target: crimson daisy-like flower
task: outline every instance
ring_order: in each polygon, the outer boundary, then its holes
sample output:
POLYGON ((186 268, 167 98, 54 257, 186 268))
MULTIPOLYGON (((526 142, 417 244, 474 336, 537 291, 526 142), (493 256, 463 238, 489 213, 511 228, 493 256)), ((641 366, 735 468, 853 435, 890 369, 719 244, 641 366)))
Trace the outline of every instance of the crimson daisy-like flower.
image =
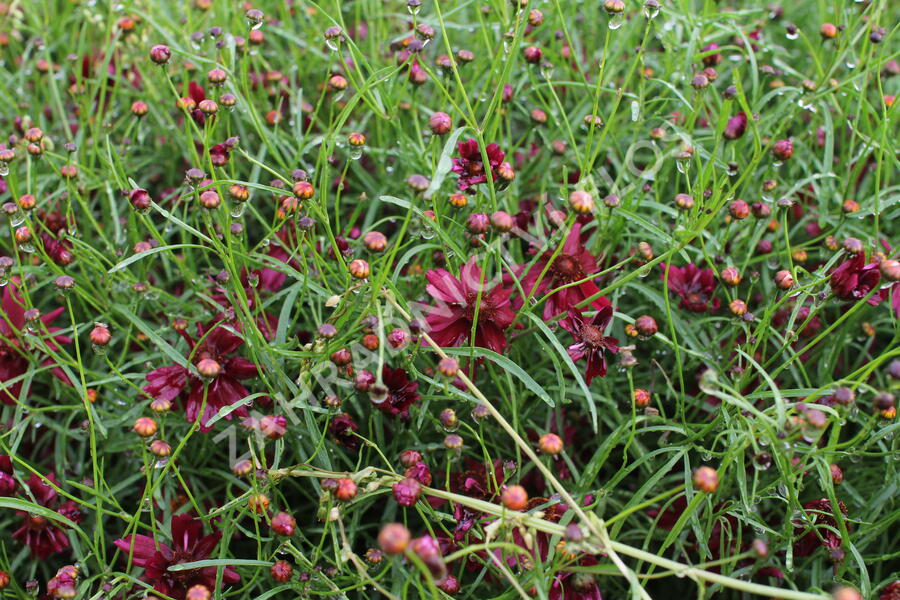
MULTIPOLYGON (((719 298, 712 298, 717 282, 712 269, 701 269, 692 262, 683 267, 668 265, 668 289, 681 298, 680 306, 690 311, 699 313, 706 312, 709 307, 716 311, 720 305, 719 298)), ((661 279, 665 280, 667 264, 660 264, 663 271, 661 279)))
MULTIPOLYGON (((841 544, 841 536, 837 533, 838 527, 830 500, 824 498, 807 502, 803 506, 806 525, 795 527, 794 535, 800 537, 794 542, 793 551, 796 556, 809 556, 820 546, 831 548, 838 548, 841 544)), ((839 508, 845 518, 848 514, 847 509, 843 502, 839 502, 839 508)))
MULTIPOLYGON (((859 252, 852 258, 844 262, 833 271, 830 278, 830 284, 835 295, 842 300, 858 300, 865 297, 873 289, 878 287, 881 277, 879 266, 877 262, 866 263, 864 252, 859 252)), ((875 293, 866 301, 872 305, 877 305, 882 299, 881 293, 875 293)))
POLYGON ((585 377, 586 382, 589 386, 593 378, 605 376, 607 372, 606 353, 614 354, 618 352, 618 340, 613 337, 605 336, 604 332, 611 322, 613 314, 613 309, 606 297, 601 297, 602 305, 592 320, 585 319, 583 315, 573 309, 569 310, 568 316, 560 322, 560 326, 572 334, 576 342, 567 349, 570 358, 574 361, 586 358, 587 362, 585 377))
MULTIPOLYGON (((452 158, 452 171, 459 175, 457 183, 459 190, 474 193, 473 186, 487 182, 486 169, 477 139, 470 139, 464 142, 458 142, 457 147, 459 158, 452 158)), ((485 150, 488 159, 493 181, 498 181, 496 170, 503 161, 505 154, 496 143, 490 143, 485 150)))
POLYGON ((499 284, 488 286, 482 280, 482 271, 473 257, 461 268, 459 279, 444 269, 433 269, 426 273, 428 293, 439 302, 438 306, 430 306, 426 322, 430 329, 429 334, 441 347, 459 346, 469 338, 475 322, 475 344, 500 353, 508 346, 504 330, 512 324, 515 315, 510 306, 510 290, 499 284), (477 308, 478 320, 474 321, 477 308))
POLYGON ((203 403, 205 380, 179 364, 162 367, 147 374, 146 379, 149 383, 142 390, 155 399, 165 401, 173 401, 180 396, 183 400, 187 421, 194 423, 200 417, 200 430, 207 433, 212 427, 207 423, 221 408, 237 405, 239 406, 224 417, 230 420, 234 414, 239 417, 248 417, 247 408, 242 401, 250 392, 238 381, 256 376, 258 372, 257 366, 244 358, 231 356, 243 343, 242 339, 219 323, 204 327, 198 323, 199 344, 183 331, 179 331, 188 343, 191 350, 189 357, 201 373, 206 372, 208 383, 205 409, 201 417, 200 412, 203 403))
POLYGON ((382 369, 382 382, 388 390, 387 398, 382 402, 375 405, 380 411, 391 416, 398 416, 404 421, 409 420, 409 408, 419 400, 420 396, 417 392, 419 384, 418 382, 409 380, 407 372, 401 368, 394 369, 384 365, 382 369))
MULTIPOLYGON (((14 277, 5 288, 0 305, 1 312, 0 317, 0 400, 5 404, 14 405, 19 397, 23 381, 19 380, 12 383, 6 383, 19 377, 28 371, 32 351, 23 336, 26 326, 26 310, 24 301, 18 289, 19 281, 14 277)), ((72 343, 70 338, 57 333, 61 328, 49 327, 63 311, 63 306, 40 316, 39 320, 46 330, 44 341, 49 349, 56 351, 60 345, 72 343)), ((66 385, 71 385, 70 380, 59 367, 54 367, 51 372, 66 385)), ((53 359, 47 358, 39 364, 46 366, 55 364, 53 359)), ((37 331, 36 335, 43 335, 43 331, 37 331)))
MULTIPOLYGON (((70 544, 67 534, 58 522, 51 520, 44 516, 17 510, 17 514, 23 517, 22 525, 13 533, 12 537, 30 548, 32 557, 43 560, 53 554, 61 552, 68 548, 70 544)), ((30 494, 37 504, 56 512, 77 524, 81 519, 81 514, 74 502, 68 501, 60 504, 57 492, 54 488, 47 484, 37 475, 32 473, 27 483, 30 494)), ((46 478, 55 485, 57 484, 54 473, 50 473, 46 478)))
MULTIPOLYGON (((137 534, 133 534, 113 542, 130 559, 132 564, 144 569, 142 580, 152 585, 157 592, 178 599, 185 598, 187 590, 195 585, 203 585, 212 590, 216 589, 217 567, 213 566, 193 569, 170 571, 171 566, 203 560, 209 558, 222 536, 221 532, 215 531, 209 535, 201 537, 202 531, 202 521, 186 514, 172 516, 170 526, 172 541, 171 546, 156 541, 151 537, 137 534)), ((223 583, 233 584, 240 581, 240 575, 229 567, 223 569, 223 583)))
POLYGON ((16 480, 13 476, 13 468, 11 458, 7 455, 0 455, 0 497, 5 496, 14 496, 17 486, 16 480))
MULTIPOLYGON (((548 297, 543 313, 544 319, 549 319, 558 314, 565 312, 599 293, 599 289, 593 281, 584 279, 597 271, 596 259, 581 243, 581 223, 575 223, 571 228, 560 252, 554 257, 554 250, 545 251, 532 267, 528 269, 521 282, 524 292, 533 297, 543 296, 548 290, 556 290, 548 297)), ((599 297, 592 302, 596 310, 602 308, 605 298, 599 297)))

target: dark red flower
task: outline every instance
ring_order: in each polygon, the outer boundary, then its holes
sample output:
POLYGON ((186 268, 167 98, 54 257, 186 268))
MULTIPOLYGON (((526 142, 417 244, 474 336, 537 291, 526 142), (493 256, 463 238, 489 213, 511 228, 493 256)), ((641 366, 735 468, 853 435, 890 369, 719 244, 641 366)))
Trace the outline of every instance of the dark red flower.
MULTIPOLYGON (((864 297, 873 289, 878 287, 881 277, 879 264, 875 262, 866 264, 864 252, 859 252, 852 258, 839 265, 831 274, 830 283, 835 295, 842 300, 858 300, 864 297)), ((868 300, 869 305, 877 305, 882 299, 881 293, 875 293, 868 300)))
POLYGON ((606 352, 613 354, 618 352, 618 340, 613 337, 604 336, 604 332, 611 322, 613 314, 613 309, 606 297, 601 297, 602 306, 591 321, 585 320, 582 314, 571 308, 567 317, 560 322, 560 326, 572 334, 576 342, 567 349, 570 358, 574 361, 587 357, 587 366, 585 376, 586 382, 589 386, 594 377, 606 375, 607 365, 605 356, 606 352))
MULTIPOLYGON (((70 544, 67 535, 60 524, 41 515, 28 513, 23 511, 17 511, 18 515, 23 516, 22 525, 13 533, 12 537, 30 548, 33 557, 42 560, 53 554, 64 551, 70 544)), ((47 484, 37 475, 32 473, 27 483, 27 487, 36 504, 55 511, 76 524, 81 521, 81 514, 74 502, 70 501, 59 504, 58 495, 54 488, 47 484)), ((51 473, 46 478, 56 486, 55 474, 51 473)))
MULTIPOLYGON (((172 541, 171 546, 156 541, 151 537, 137 534, 133 534, 113 542, 126 557, 130 557, 131 563, 144 569, 142 580, 153 585, 154 589, 162 594, 178 599, 184 599, 188 589, 195 585, 203 585, 212 590, 216 590, 217 567, 213 566, 177 571, 168 570, 170 566, 208 559, 223 535, 217 531, 201 538, 202 521, 186 514, 172 516, 170 526, 172 541)), ((222 577, 223 583, 232 584, 240 580, 239 574, 230 568, 225 566, 222 577)))
MULTIPOLYGON (((712 269, 701 269, 692 263, 688 263, 685 267, 668 266, 668 289, 682 298, 679 306, 693 312, 701 313, 706 311, 710 305, 713 310, 719 309, 720 301, 716 298, 712 298, 717 282, 712 269)), ((667 264, 660 264, 663 271, 661 279, 665 280, 667 264)))
POLYGON ((430 329, 429 334, 439 346, 457 346, 469 339, 477 308, 478 318, 475 330, 475 344, 500 353, 508 344, 503 332, 513 322, 515 315, 511 309, 509 297, 512 292, 498 283, 491 286, 482 281, 482 271, 473 257, 461 268, 459 280, 444 269, 433 269, 426 273, 428 293, 439 302, 438 306, 430 307, 426 321, 430 329), (480 304, 477 298, 481 291, 480 304))
MULTIPOLYGON (((548 291, 557 290, 548 297, 543 313, 544 319, 549 319, 556 315, 567 311, 589 298, 598 294, 600 290, 593 281, 584 279, 597 271, 596 259, 581 243, 581 223, 575 223, 571 228, 560 252, 554 257, 555 249, 545 251, 524 275, 521 282, 524 292, 535 298, 542 296, 548 291)), ((605 298, 597 297, 592 303, 596 310, 602 308, 605 298)))
POLYGON ((355 451, 359 449, 360 443, 360 438, 354 434, 359 430, 359 426, 351 416, 345 412, 334 417, 329 424, 329 432, 337 443, 350 450, 355 451))
MULTIPOLYGON (((472 138, 464 142, 458 142, 457 146, 459 157, 452 159, 452 172, 459 174, 458 185, 459 190, 465 191, 474 186, 487 182, 486 171, 478 142, 472 138)), ((498 178, 496 170, 503 161, 505 154, 496 143, 491 143, 486 147, 485 152, 488 158, 493 181, 497 182, 498 178)))
POLYGON ((417 392, 419 383, 409 380, 407 372, 401 368, 394 369, 384 365, 382 371, 382 383, 388 388, 388 394, 386 399, 380 403, 375 405, 381 412, 391 416, 398 416, 404 421, 409 420, 409 408, 419 400, 420 396, 417 392))
MULTIPOLYGON (((1 312, 0 317, 0 401, 9 405, 14 405, 19 397, 22 385, 22 380, 7 383, 25 374, 28 370, 33 344, 27 344, 22 336, 26 330, 25 306, 24 301, 18 290, 19 281, 13 277, 5 287, 0 305, 1 312)), ((42 335, 46 327, 46 334, 43 338, 49 349, 56 351, 60 345, 72 343, 68 336, 56 334, 61 328, 49 327, 63 311, 64 307, 60 307, 40 317, 39 321, 43 326, 36 329, 35 334, 42 335)), ((70 380, 59 367, 54 367, 51 372, 66 385, 71 385, 70 380)), ((46 366, 55 364, 53 359, 47 358, 39 364, 46 366)))
MULTIPOLYGON (((206 99, 205 92, 202 86, 192 81, 188 85, 189 96, 197 106, 202 101, 206 99)), ((196 123, 201 127, 205 125, 206 116, 200 109, 195 106, 191 112, 191 116, 196 123)))
POLYGON ((203 403, 205 380, 179 364, 162 367, 150 372, 146 377, 149 384, 141 389, 149 395, 158 400, 172 401, 182 396, 187 420, 194 423, 200 417, 201 431, 206 432, 212 428, 206 423, 223 408, 233 406, 238 407, 224 417, 230 420, 233 414, 243 418, 249 415, 243 399, 250 394, 239 381, 256 376, 258 372, 256 365, 240 357, 229 356, 243 344, 243 340, 218 322, 206 327, 198 324, 198 338, 203 339, 199 344, 184 332, 180 332, 187 341, 191 350, 188 358, 202 371, 213 367, 207 373, 208 385, 205 409, 201 417, 200 412, 203 403))
POLYGON ((5 496, 13 496, 15 493, 17 485, 15 478, 13 476, 13 468, 11 458, 7 455, 0 455, 0 497, 5 496))
MULTIPOLYGON (((800 525, 795 524, 794 535, 799 538, 794 542, 793 549, 795 556, 809 556, 820 546, 831 548, 839 548, 841 544, 841 538, 837 532, 838 528, 837 522, 833 514, 831 502, 827 499, 821 499, 808 502, 803 505, 804 523, 800 525)), ((839 502, 839 507, 842 513, 846 517, 848 513, 846 507, 843 502, 839 502)))

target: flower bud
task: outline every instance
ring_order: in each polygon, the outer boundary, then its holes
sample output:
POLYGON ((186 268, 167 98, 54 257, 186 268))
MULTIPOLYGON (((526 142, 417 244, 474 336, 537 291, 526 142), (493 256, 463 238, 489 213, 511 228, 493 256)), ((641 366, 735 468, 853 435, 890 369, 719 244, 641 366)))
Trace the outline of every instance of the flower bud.
POLYGON ((407 507, 412 507, 419 499, 421 492, 421 485, 415 478, 407 477, 391 486, 394 499, 402 506, 407 507))
POLYGON ((275 562, 270 569, 270 573, 274 581, 281 582, 281 583, 289 581, 292 577, 293 569, 291 565, 287 561, 281 560, 275 562))
POLYGON ((594 207, 594 200, 591 194, 583 190, 575 190, 570 193, 568 200, 569 206, 576 212, 580 214, 586 214, 591 212, 594 207))
POLYGON ((518 485, 513 485, 505 488, 501 494, 501 502, 508 510, 519 511, 523 510, 527 507, 528 499, 528 494, 522 486, 518 485))
POLYGON ((384 553, 390 555, 395 555, 404 552, 409 544, 411 536, 409 530, 403 525, 399 523, 391 523, 383 527, 379 533, 378 538, 378 542, 379 546, 384 553))
POLYGON ((714 468, 707 466, 701 466, 694 471, 693 478, 693 485, 702 492, 711 493, 717 490, 719 482, 718 474, 714 468))
POLYGON ((140 417, 136 419, 132 428, 134 432, 143 437, 150 437, 156 434, 158 427, 156 421, 149 417, 140 417))
POLYGON ((248 507, 253 513, 262 514, 266 512, 270 504, 270 499, 264 494, 260 493, 250 494, 248 501, 248 507))
POLYGON ((351 478, 341 478, 337 480, 337 486, 334 492, 336 498, 343 501, 348 501, 352 499, 356 496, 358 489, 357 485, 351 478))
POLYGON ((551 455, 556 455, 563 451, 564 446, 564 442, 557 434, 550 432, 541 435, 538 441, 538 447, 544 454, 551 455))
POLYGON ((791 288, 794 284, 794 280, 792 274, 787 270, 781 270, 776 273, 775 278, 775 283, 782 289, 787 290, 791 288))

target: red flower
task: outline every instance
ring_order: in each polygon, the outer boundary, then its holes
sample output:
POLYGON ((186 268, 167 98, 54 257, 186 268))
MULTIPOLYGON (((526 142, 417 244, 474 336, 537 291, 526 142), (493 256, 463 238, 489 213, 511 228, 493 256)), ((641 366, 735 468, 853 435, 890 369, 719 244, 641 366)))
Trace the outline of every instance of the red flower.
POLYGON ((426 277, 429 283, 426 288, 429 294, 439 302, 439 306, 431 307, 426 320, 430 329, 429 334, 441 346, 457 346, 469 339, 477 307, 478 319, 475 330, 475 344, 500 353, 508 345, 503 331, 513 322, 515 315, 510 306, 510 291, 501 285, 486 286, 482 281, 482 269, 475 264, 474 256, 461 268, 459 280, 444 269, 435 269, 427 272, 426 277), (480 303, 476 302, 481 291, 480 303))
MULTIPOLYGON (((457 144, 459 158, 452 158, 452 172, 459 174, 458 185, 459 190, 465 191, 474 186, 487 182, 485 167, 477 140, 471 139, 457 144)), ((493 180, 497 182, 498 178, 496 170, 503 161, 505 154, 496 143, 491 143, 486 148, 486 154, 488 158, 493 180)))
POLYGON ((594 377, 605 376, 607 369, 605 354, 607 352, 614 354, 618 352, 618 339, 603 334, 612 319, 613 309, 606 297, 601 297, 602 306, 590 323, 583 319, 583 315, 573 309, 569 310, 568 317, 560 321, 560 326, 571 333, 575 339, 576 343, 568 347, 568 353, 573 362, 587 356, 587 367, 585 375, 586 382, 589 386, 594 377))
POLYGON ((382 412, 391 416, 398 416, 404 421, 409 420, 409 408, 419 400, 420 396, 417 392, 419 383, 409 380, 407 372, 403 368, 393 369, 384 364, 382 371, 382 383, 388 388, 388 395, 385 400, 375 406, 382 412))
MULTIPOLYGON (((192 81, 188 85, 189 96, 197 106, 206 98, 204 89, 198 84, 192 81)), ((206 116, 200 109, 195 106, 191 112, 191 116, 196 123, 201 127, 205 125, 206 116)))
MULTIPOLYGON (((683 267, 669 266, 668 283, 669 290, 681 297, 681 307, 694 312, 701 313, 706 311, 712 299, 711 308, 717 310, 721 301, 712 298, 717 282, 712 269, 701 269, 691 262, 683 267)), ((661 265, 663 271, 661 278, 665 281, 667 264, 661 265)))
POLYGON ((212 367, 219 372, 211 376, 206 395, 206 407, 201 417, 200 412, 204 395, 204 380, 181 365, 170 365, 156 369, 145 377, 150 384, 141 389, 155 399, 170 401, 187 394, 184 404, 187 421, 194 422, 200 417, 201 431, 206 432, 212 428, 206 424, 222 408, 237 405, 239 406, 224 418, 231 420, 232 416, 247 417, 248 411, 242 400, 250 394, 239 381, 256 376, 258 372, 257 366, 243 358, 228 356, 243 344, 243 340, 217 322, 205 328, 198 323, 198 335, 203 340, 198 344, 186 333, 180 332, 187 341, 191 349, 189 356, 195 366, 206 368, 212 367))
MULTIPOLYGON (((202 522, 187 514, 171 516, 171 526, 172 546, 157 542, 151 537, 136 534, 114 541, 115 545, 127 556, 131 556, 131 562, 136 566, 144 568, 143 580, 154 585, 154 589, 162 594, 178 599, 183 599, 191 586, 201 584, 212 590, 216 590, 216 577, 217 567, 212 566, 178 571, 168 571, 170 566, 208 559, 223 535, 218 531, 201 538, 202 522)), ((238 582, 241 576, 226 566, 223 571, 223 582, 230 584, 238 582)))
MULTIPOLYGON (((0 306, 1 311, 0 316, 0 401, 9 405, 14 405, 19 397, 23 381, 20 380, 10 384, 8 382, 26 373, 29 367, 29 353, 28 346, 22 338, 26 325, 24 301, 18 290, 19 283, 14 277, 5 288, 0 306)), ((64 310, 62 306, 40 317, 41 322, 49 335, 44 337, 44 341, 51 350, 57 350, 59 344, 71 344, 71 338, 56 334, 61 328, 49 327, 64 310)), ((58 366, 51 371, 63 382, 71 386, 70 380, 58 366)), ((47 358, 40 364, 44 366, 55 364, 52 358, 47 358)))
POLYGON ((16 481, 13 476, 13 468, 11 458, 7 455, 0 455, 0 497, 14 496, 17 485, 16 481))
MULTIPOLYGON (((543 313, 544 319, 549 319, 556 315, 567 311, 589 298, 598 294, 600 290, 592 280, 584 279, 598 270, 595 258, 581 243, 581 223, 575 223, 571 228, 560 252, 553 258, 554 250, 547 250, 525 274, 521 283, 525 293, 534 297, 542 296, 549 290, 554 290, 580 281, 581 283, 555 291, 548 297, 543 313)), ((599 297, 592 302, 596 309, 601 309, 605 298, 599 297)))
MULTIPOLYGON (((16 513, 24 517, 22 524, 11 536, 29 547, 34 558, 42 560, 69 547, 70 543, 66 534, 59 524, 43 516, 22 511, 16 513)), ((82 518, 75 502, 69 501, 59 504, 57 492, 49 485, 45 484, 40 477, 32 472, 27 484, 36 504, 57 512, 77 524, 82 518)), ((46 478, 55 485, 56 481, 54 473, 50 473, 46 478)))
POLYGON ((359 426, 351 416, 345 412, 334 417, 329 424, 329 432, 337 443, 350 450, 357 451, 360 446, 360 438, 354 434, 359 430, 359 426))
MULTIPOLYGON (((831 503, 827 498, 806 502, 803 506, 805 518, 805 525, 795 528, 794 535, 799 538, 794 542, 793 551, 796 556, 809 556, 820 546, 831 548, 838 548, 841 544, 841 539, 837 532, 838 527, 837 522, 833 515, 833 511, 831 503)), ((846 507, 843 502, 839 502, 840 511, 846 517, 848 513, 846 507)))
MULTIPOLYGON (((864 252, 859 252, 852 258, 839 265, 831 274, 830 283, 835 295, 842 300, 858 300, 864 297, 873 289, 879 286, 881 276, 878 263, 873 262, 868 264, 865 263, 865 256, 864 252)), ((871 295, 867 302, 872 305, 877 305, 882 299, 881 293, 871 295)))

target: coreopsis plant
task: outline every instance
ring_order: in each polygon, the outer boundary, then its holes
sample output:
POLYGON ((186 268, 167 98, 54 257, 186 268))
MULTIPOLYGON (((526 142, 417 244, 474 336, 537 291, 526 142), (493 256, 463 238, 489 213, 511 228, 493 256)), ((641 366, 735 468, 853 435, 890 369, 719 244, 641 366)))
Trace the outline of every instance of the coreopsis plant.
POLYGON ((900 210, 897 173, 900 73, 896 6, 886 1, 770 4, 647 0, 467 2, 463 0, 173 2, 0 2, 0 533, 0 597, 20 599, 474 598, 576 600, 686 597, 897 600, 897 396, 900 391, 900 210))

